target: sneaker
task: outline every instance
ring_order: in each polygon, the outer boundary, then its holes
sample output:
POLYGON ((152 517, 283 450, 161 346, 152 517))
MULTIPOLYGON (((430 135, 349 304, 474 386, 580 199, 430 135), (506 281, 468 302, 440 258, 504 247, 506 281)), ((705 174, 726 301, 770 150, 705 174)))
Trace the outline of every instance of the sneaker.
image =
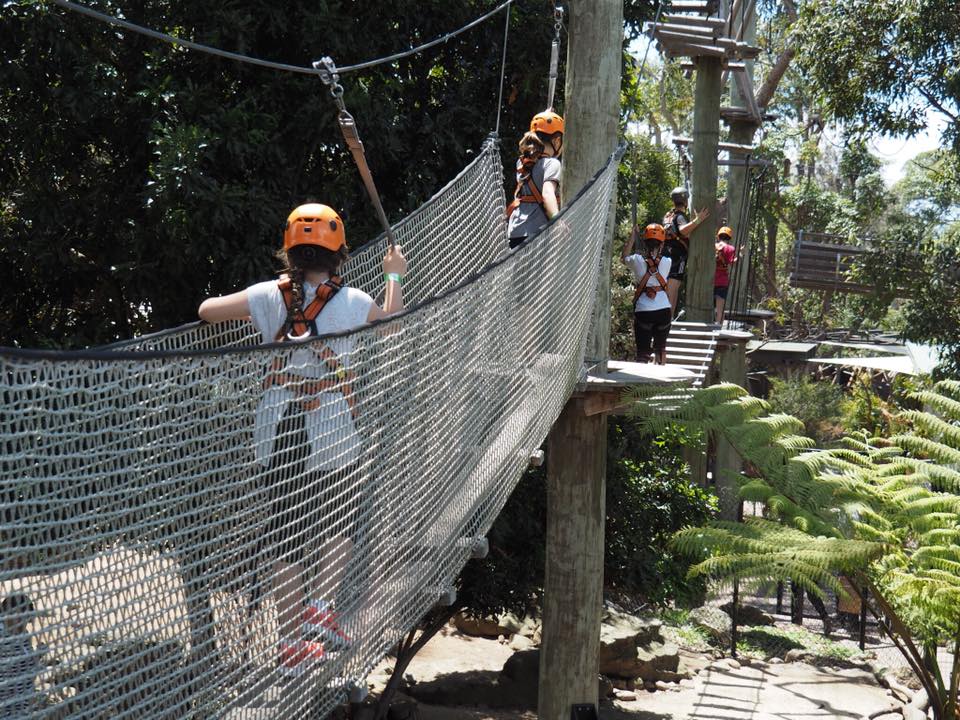
POLYGON ((318 639, 322 642, 326 650, 336 652, 349 649, 352 645, 353 641, 339 626, 336 615, 330 608, 328 604, 321 601, 312 601, 304 608, 303 623, 303 631, 304 637, 318 639))
POLYGON ((325 657, 323 643, 299 640, 297 641, 281 641, 279 647, 279 669, 281 674, 287 677, 297 677, 312 669, 324 661, 325 657))

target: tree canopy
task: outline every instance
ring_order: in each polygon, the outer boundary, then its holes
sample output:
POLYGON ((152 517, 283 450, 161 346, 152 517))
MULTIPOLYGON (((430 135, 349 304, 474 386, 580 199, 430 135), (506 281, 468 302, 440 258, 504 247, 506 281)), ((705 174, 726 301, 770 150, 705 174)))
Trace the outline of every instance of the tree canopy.
MULTIPOLYGON (((379 230, 335 120, 336 106, 317 77, 279 72, 212 57, 117 29, 36 0, 6 2, 1 20, 0 130, 5 152, 0 171, 0 260, 10 271, 0 293, 5 344, 81 347, 193 320, 198 301, 208 294, 228 292, 270 275, 285 213, 308 198, 329 203, 342 212, 351 246, 359 246, 379 230)), ((342 77, 346 104, 356 119, 389 217, 395 221, 420 204, 460 169, 496 124, 504 16, 500 15, 424 53, 342 77)), ((392 0, 370 7, 346 0, 227 3, 105 0, 91 4, 99 10, 166 33, 260 58, 301 66, 328 54, 341 66, 385 56, 450 32, 496 6, 493 0, 447 3, 392 0)), ((511 5, 501 136, 505 155, 510 156, 531 115, 545 106, 550 43, 553 35, 553 4, 545 1, 511 5)), ((652 12, 652 0, 633 0, 625 5, 626 21, 634 28, 652 12)), ((562 69, 557 104, 562 110, 562 69)))

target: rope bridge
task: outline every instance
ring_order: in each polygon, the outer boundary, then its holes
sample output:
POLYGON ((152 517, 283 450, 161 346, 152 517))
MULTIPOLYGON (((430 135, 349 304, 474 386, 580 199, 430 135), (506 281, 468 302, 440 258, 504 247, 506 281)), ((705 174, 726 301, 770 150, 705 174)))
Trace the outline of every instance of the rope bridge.
MULTIPOLYGON (((0 717, 24 706, 41 718, 324 717, 432 606, 452 593, 457 575, 491 524, 564 405, 581 370, 618 158, 608 164, 554 222, 516 252, 506 253, 503 173, 493 138, 457 178, 393 229, 409 260, 408 311, 380 323, 302 344, 261 344, 250 323, 195 324, 99 349, 75 352, 0 350, 4 412, 0 419, 0 589, 4 598, 21 597, 22 623, 7 622, 0 647, 0 717), (310 598, 335 600, 338 624, 350 641, 328 648, 323 661, 296 678, 283 677, 277 664, 281 627, 273 591, 278 547, 295 534, 310 598), (350 372, 311 394, 295 374, 318 349, 327 347, 350 372), (277 529, 272 485, 283 486, 293 524, 277 529), (266 390, 265 378, 279 365, 289 371, 266 390)), ((383 290, 380 266, 386 240, 383 236, 356 252, 344 274, 350 284, 376 296, 383 290)))

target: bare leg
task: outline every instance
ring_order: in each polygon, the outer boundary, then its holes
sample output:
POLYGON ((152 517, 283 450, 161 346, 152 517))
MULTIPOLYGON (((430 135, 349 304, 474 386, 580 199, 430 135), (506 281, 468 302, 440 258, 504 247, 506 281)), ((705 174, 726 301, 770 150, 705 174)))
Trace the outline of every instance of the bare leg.
POLYGON ((322 565, 324 576, 322 581, 317 583, 318 586, 314 588, 315 597, 331 600, 340 592, 345 573, 353 556, 354 544, 351 538, 344 536, 338 536, 325 541, 322 550, 322 565))
POLYGON ((668 278, 667 283, 667 292, 671 307, 671 315, 675 318, 677 310, 677 304, 680 285, 680 280, 673 278, 668 278))
POLYGON ((300 627, 304 603, 303 578, 303 568, 299 565, 277 561, 274 566, 273 586, 274 600, 277 605, 281 639, 293 642, 300 638, 300 627))
POLYGON ((724 317, 725 299, 720 297, 715 297, 716 318, 715 322, 718 324, 722 324, 724 317))

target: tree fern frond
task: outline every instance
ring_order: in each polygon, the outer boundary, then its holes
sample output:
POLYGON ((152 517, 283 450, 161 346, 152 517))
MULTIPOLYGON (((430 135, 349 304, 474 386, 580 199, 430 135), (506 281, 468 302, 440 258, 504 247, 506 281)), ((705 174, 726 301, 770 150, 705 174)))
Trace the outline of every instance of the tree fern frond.
POLYGON ((935 409, 942 414, 953 420, 960 420, 960 401, 952 399, 936 392, 924 390, 912 393, 907 396, 923 405, 931 407, 935 409))
POLYGON ((933 441, 943 443, 955 449, 960 447, 960 428, 944 421, 932 414, 918 411, 909 410, 899 413, 898 418, 910 420, 916 428, 922 430, 923 436, 933 441))
POLYGON ((960 451, 938 442, 920 436, 900 434, 891 437, 891 441, 917 455, 934 460, 939 463, 947 465, 960 465, 960 451))

